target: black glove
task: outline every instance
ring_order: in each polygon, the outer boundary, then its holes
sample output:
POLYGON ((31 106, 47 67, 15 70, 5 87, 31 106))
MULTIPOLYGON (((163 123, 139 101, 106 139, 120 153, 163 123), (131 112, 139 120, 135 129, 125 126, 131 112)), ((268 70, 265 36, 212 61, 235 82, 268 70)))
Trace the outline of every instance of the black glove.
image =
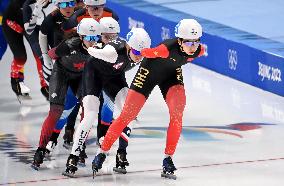
POLYGON ((73 37, 71 38, 66 40, 65 43, 65 44, 69 47, 70 51, 75 49, 79 47, 77 46, 80 46, 81 42, 82 42, 80 38, 78 37, 73 37))

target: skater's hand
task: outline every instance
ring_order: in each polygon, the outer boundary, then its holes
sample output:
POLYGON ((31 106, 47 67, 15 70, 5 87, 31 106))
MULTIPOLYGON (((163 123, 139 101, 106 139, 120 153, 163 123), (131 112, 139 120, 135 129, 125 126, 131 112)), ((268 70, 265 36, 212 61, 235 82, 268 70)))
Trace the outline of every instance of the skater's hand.
POLYGON ((43 8, 44 7, 48 4, 49 0, 37 0, 36 5, 35 3, 35 8, 33 12, 33 15, 38 16, 42 10, 43 8))
POLYGON ((49 0, 37 0, 36 5, 35 3, 35 8, 37 8, 41 10, 42 8, 43 10, 43 6, 44 7, 48 4, 49 0))
POLYGON ((70 51, 76 49, 80 44, 82 42, 80 38, 78 37, 72 37, 72 38, 65 41, 66 45, 69 47, 70 51))

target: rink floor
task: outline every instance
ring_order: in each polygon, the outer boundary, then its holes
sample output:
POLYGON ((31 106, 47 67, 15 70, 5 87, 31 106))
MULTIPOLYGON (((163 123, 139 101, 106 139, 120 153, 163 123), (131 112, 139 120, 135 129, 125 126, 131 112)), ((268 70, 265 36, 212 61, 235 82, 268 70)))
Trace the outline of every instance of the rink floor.
MULTIPOLYGON (((29 58, 26 67, 26 83, 32 90, 31 95, 33 99, 20 105, 10 88, 9 77, 11 54, 9 49, 0 64, 1 71, 0 76, 0 118, 0 160, 1 164, 0 175, 0 185, 88 185, 92 184, 99 185, 180 185, 203 186, 265 186, 269 185, 278 186, 283 186, 284 180, 283 176, 284 168, 284 150, 283 146, 284 136, 284 98, 252 87, 191 64, 183 67, 187 99, 186 109, 184 113, 184 125, 182 135, 174 159, 175 164, 178 169, 176 173, 178 179, 174 181, 160 178, 166 131, 169 119, 166 106, 158 89, 153 91, 147 103, 138 117, 138 121, 133 123, 134 128, 128 151, 128 157, 130 164, 127 175, 123 175, 111 173, 115 159, 116 145, 112 150, 102 170, 96 178, 92 178, 91 166, 97 147, 94 142, 96 132, 91 132, 88 141, 87 153, 89 157, 85 168, 81 168, 78 172, 79 178, 73 179, 62 176, 67 158, 70 152, 62 147, 62 140, 60 140, 51 161, 45 161, 40 171, 33 171, 30 166, 34 152, 37 146, 42 122, 47 114, 49 106, 40 93, 39 83, 33 60, 29 58)), ((127 75, 130 80, 134 73, 134 71, 127 75)))

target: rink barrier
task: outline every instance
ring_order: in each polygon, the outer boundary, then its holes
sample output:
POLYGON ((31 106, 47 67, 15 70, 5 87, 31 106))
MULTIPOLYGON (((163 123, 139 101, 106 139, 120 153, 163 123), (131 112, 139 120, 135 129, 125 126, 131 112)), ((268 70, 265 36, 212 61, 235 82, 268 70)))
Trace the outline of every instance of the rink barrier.
MULTIPOLYGON (((202 42, 206 44, 208 48, 208 56, 195 60, 193 63, 232 78, 262 89, 279 95, 284 97, 284 84, 283 80, 284 66, 284 44, 257 36, 252 34, 194 16, 142 1, 128 0, 108 0, 107 6, 119 14, 121 29, 121 36, 125 36, 129 32, 132 27, 142 27, 149 32, 152 40, 152 47, 157 46, 162 40, 174 37, 174 28, 178 21, 184 18, 193 18, 197 20, 202 24, 204 31, 202 42)), ((186 73, 183 77, 186 78, 186 73)))

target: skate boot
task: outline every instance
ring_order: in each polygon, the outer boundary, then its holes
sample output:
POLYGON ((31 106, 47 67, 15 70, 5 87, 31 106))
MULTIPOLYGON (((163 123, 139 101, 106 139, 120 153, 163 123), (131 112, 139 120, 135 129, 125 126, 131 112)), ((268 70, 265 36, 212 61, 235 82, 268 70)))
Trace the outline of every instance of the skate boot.
POLYGON ((61 174, 68 177, 75 177, 75 172, 78 170, 77 165, 79 158, 79 157, 72 154, 70 154, 70 156, 68 158, 66 165, 66 171, 61 174))
POLYGON ((38 148, 35 153, 33 162, 31 166, 31 168, 36 169, 34 170, 39 170, 40 165, 44 162, 43 161, 45 154, 45 149, 41 148, 38 148))
POLYGON ((24 100, 30 100, 32 99, 29 94, 30 92, 30 88, 29 88, 25 85, 23 81, 22 81, 18 78, 11 78, 11 83, 12 89, 16 95, 18 100, 21 105, 23 99, 24 100))
POLYGON ((15 93, 20 104, 22 103, 22 100, 29 100, 32 98, 29 96, 30 90, 22 81, 21 82, 19 78, 11 78, 11 86, 14 93, 15 93))
POLYGON ((73 145, 73 139, 74 129, 66 129, 66 126, 65 129, 65 133, 63 137, 64 141, 63 146, 64 147, 67 149, 71 149, 73 145))
POLYGON ((20 86, 20 82, 19 78, 11 78, 11 86, 14 93, 18 96, 22 95, 20 86))
POLYGON ((83 166, 81 167, 85 167, 86 166, 85 161, 86 157, 87 159, 88 157, 85 151, 86 147, 85 142, 83 145, 83 149, 80 153, 79 156, 79 160, 78 165, 83 166))
POLYGON ((100 153, 96 155, 92 163, 93 177, 93 179, 96 173, 97 173, 100 168, 101 170, 104 160, 105 162, 106 156, 104 153, 100 153))
POLYGON ((46 147, 46 156, 45 157, 49 160, 50 160, 52 153, 55 148, 57 144, 57 141, 49 141, 46 147))
POLYGON ((126 154, 127 156, 126 150, 122 149, 118 149, 117 151, 116 160, 116 167, 113 168, 113 171, 119 173, 125 174, 127 173, 126 168, 126 166, 129 166, 129 163, 127 159, 126 158, 126 154))
POLYGON ((30 92, 30 88, 25 85, 23 81, 20 81, 19 83, 21 90, 22 97, 23 95, 26 99, 30 99, 31 98, 29 94, 30 92))
POLYGON ((163 172, 161 173, 161 177, 163 177, 176 180, 177 176, 176 178, 176 175, 174 175, 174 171, 177 170, 176 167, 175 167, 171 157, 170 156, 166 158, 164 158, 163 163, 163 172))
POLYGON ((104 136, 103 136, 99 138, 96 143, 97 143, 98 146, 101 147, 102 142, 103 144, 104 136))
POLYGON ((46 99, 48 102, 49 100, 49 87, 47 86, 43 87, 42 86, 40 90, 42 94, 46 99))

